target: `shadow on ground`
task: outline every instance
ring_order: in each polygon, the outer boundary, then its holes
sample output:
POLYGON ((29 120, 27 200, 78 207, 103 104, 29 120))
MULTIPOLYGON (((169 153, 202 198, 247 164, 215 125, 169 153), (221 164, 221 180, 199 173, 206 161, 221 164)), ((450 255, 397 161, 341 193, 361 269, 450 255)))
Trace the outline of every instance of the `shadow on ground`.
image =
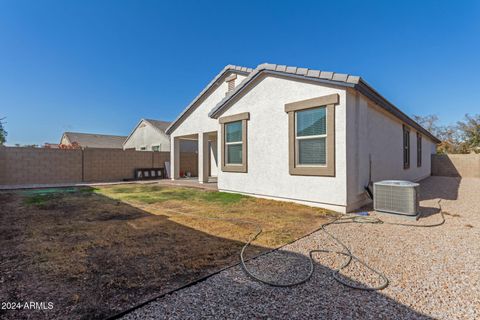
MULTIPOLYGON (((21 193, 0 193, 0 267, 1 279, 0 302, 53 302, 53 310, 26 310, 0 311, 1 319, 102 319, 159 294, 178 287, 238 261, 238 253, 244 243, 207 234, 169 220, 167 216, 154 215, 124 203, 92 193, 90 189, 84 188, 79 193, 65 194, 30 195, 26 197, 21 193)), ((250 252, 252 256, 267 250, 255 245, 250 252)))
MULTIPOLYGON (((232 268, 196 285, 166 296, 126 315, 122 320, 139 319, 184 319, 188 318, 199 319, 434 319, 388 297, 380 291, 363 291, 347 287, 332 279, 332 268, 338 267, 345 257, 331 254, 315 254, 316 259, 323 257, 322 263, 315 263, 313 276, 308 282, 293 287, 283 288, 270 286, 259 282, 247 276, 239 266, 232 268)), ((247 262, 250 271, 266 280, 284 284, 298 281, 309 274, 309 260, 307 256, 289 251, 277 251, 247 262)), ((364 286, 379 284, 379 277, 353 263, 355 278, 359 281, 345 275, 341 276, 343 280, 353 285, 364 286)))
MULTIPOLYGON (((0 193, 0 269, 1 275, 0 302, 53 302, 53 310, 0 310, 1 319, 103 319, 151 298, 209 274, 221 268, 239 262, 238 254, 244 243, 211 235, 171 221, 166 216, 154 215, 124 203, 92 193, 89 188, 69 196, 69 201, 65 201, 63 194, 32 196, 27 199, 19 193, 0 193)), ((426 318, 378 292, 372 292, 367 295, 360 291, 346 288, 327 277, 327 283, 318 283, 318 287, 308 295, 306 299, 319 299, 317 306, 333 305, 339 318, 366 313, 364 306, 378 305, 382 315, 400 315, 406 318, 426 318), (350 303, 338 304, 337 295, 349 296, 350 303)), ((287 252, 288 257, 283 256, 279 264, 272 265, 271 276, 281 277, 284 272, 291 272, 291 264, 285 263, 285 258, 296 261, 296 273, 300 276, 308 262, 304 256, 287 252)), ((235 281, 231 284, 239 297, 243 295, 256 295, 262 285, 256 282, 235 281)), ((265 299, 265 311, 251 310, 244 314, 256 317, 268 316, 268 305, 272 304, 273 290, 291 290, 294 297, 296 290, 305 290, 301 286, 291 289, 267 288, 271 296, 259 296, 258 299, 265 299)), ((282 302, 279 308, 290 306, 300 308, 304 302, 294 299, 282 302)), ((316 273, 328 275, 331 271, 331 266, 316 264, 316 273)), ((248 256, 254 256, 268 249, 258 246, 251 246, 248 256)), ((232 300, 230 305, 222 308, 247 308, 232 300)), ((207 289, 215 290, 215 284, 207 289)))
POLYGON ((461 181, 461 177, 444 177, 437 176, 433 177, 429 177, 420 181, 420 201, 435 199, 452 200, 457 200, 461 181), (441 188, 437 187, 436 188, 436 184, 442 184, 441 188))

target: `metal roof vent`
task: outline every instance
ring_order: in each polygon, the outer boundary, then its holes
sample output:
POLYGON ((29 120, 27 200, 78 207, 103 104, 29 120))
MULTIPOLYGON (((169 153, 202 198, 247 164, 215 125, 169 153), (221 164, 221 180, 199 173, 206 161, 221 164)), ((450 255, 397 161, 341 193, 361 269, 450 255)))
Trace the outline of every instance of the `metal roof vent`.
POLYGON ((410 216, 417 216, 419 209, 418 190, 419 184, 407 181, 393 180, 387 180, 374 183, 374 209, 377 211, 392 213, 410 216))

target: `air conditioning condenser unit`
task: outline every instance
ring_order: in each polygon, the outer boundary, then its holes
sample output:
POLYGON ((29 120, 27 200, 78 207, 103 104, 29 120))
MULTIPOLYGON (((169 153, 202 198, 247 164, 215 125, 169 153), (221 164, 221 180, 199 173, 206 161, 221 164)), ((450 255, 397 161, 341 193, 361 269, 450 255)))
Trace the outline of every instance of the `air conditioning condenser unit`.
POLYGON ((407 181, 395 180, 386 180, 374 183, 374 195, 373 199, 374 203, 374 210, 377 211, 397 214, 409 216, 417 216, 419 212, 419 205, 418 192, 419 184, 407 181))

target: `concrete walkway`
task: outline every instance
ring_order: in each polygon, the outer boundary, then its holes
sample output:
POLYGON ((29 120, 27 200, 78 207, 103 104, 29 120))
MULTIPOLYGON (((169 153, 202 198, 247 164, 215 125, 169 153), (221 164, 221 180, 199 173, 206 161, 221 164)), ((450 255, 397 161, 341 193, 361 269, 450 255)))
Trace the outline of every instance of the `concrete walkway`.
POLYGON ((186 179, 181 178, 183 179, 173 180, 166 179, 164 180, 160 180, 156 182, 161 185, 172 186, 188 187, 197 188, 208 190, 212 190, 217 191, 218 189, 217 185, 216 180, 212 180, 212 182, 203 183, 199 183, 197 178, 184 178, 186 179))
POLYGON ((106 186, 110 185, 131 184, 158 184, 168 186, 173 186, 190 187, 203 189, 208 190, 218 190, 216 182, 211 182, 200 184, 197 179, 189 178, 190 179, 169 180, 171 179, 151 180, 120 181, 112 182, 106 182, 84 183, 69 183, 47 184, 11 185, 0 185, 0 190, 18 190, 29 189, 52 188, 75 187, 83 187, 106 186))

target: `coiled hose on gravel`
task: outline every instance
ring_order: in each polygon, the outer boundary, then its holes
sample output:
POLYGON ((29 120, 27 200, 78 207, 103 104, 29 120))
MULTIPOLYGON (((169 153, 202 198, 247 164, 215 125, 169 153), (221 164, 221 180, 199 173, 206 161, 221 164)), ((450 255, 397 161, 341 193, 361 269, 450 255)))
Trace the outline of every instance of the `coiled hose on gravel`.
POLYGON ((331 239, 342 247, 344 251, 338 251, 322 249, 317 249, 309 251, 309 271, 306 277, 297 281, 285 284, 278 283, 261 278, 250 271, 245 263, 244 252, 258 236, 262 233, 261 229, 255 233, 243 247, 240 254, 241 264, 244 271, 252 278, 262 283, 276 287, 293 287, 305 283, 312 277, 314 270, 314 264, 313 253, 334 253, 343 255, 347 257, 346 261, 337 268, 332 271, 332 277, 338 282, 348 287, 361 290, 370 291, 382 290, 388 286, 389 280, 384 274, 370 266, 365 261, 354 255, 348 247, 339 239, 326 229, 329 225, 337 224, 350 223, 384 224, 413 227, 435 227, 443 225, 446 222, 439 199, 438 204, 441 218, 440 222, 432 224, 413 224, 386 222, 376 217, 352 215, 352 214, 341 216, 320 226, 315 232, 320 230, 326 233, 331 239), (382 281, 380 285, 372 287, 355 285, 344 281, 339 275, 340 271, 350 265, 351 261, 355 260, 366 268, 380 277, 382 281))
POLYGON ((344 251, 339 251, 323 249, 315 249, 309 251, 309 273, 303 278, 294 282, 284 284, 267 280, 256 275, 247 267, 244 255, 247 248, 259 237, 263 230, 257 223, 245 220, 232 218, 222 218, 206 217, 170 209, 165 210, 185 216, 210 220, 234 222, 235 223, 247 224, 255 226, 256 231, 241 249, 240 254, 241 266, 248 276, 259 282, 276 287, 293 287, 307 282, 312 276, 314 272, 314 261, 313 254, 318 253, 333 253, 342 255, 348 258, 337 268, 332 271, 332 277, 340 283, 348 287, 356 289, 370 291, 381 290, 387 287, 389 283, 388 279, 384 274, 370 266, 362 259, 354 255, 348 247, 337 237, 327 230, 327 227, 334 224, 356 223, 365 224, 385 224, 412 227, 435 227, 443 225, 446 222, 439 199, 438 204, 441 218, 440 222, 432 224, 414 224, 386 222, 377 217, 365 216, 350 214, 340 216, 322 225, 311 233, 322 231, 326 233, 331 239, 342 247, 344 251), (380 277, 382 281, 380 285, 372 287, 355 285, 347 282, 340 277, 340 271, 349 266, 353 259, 380 277))

